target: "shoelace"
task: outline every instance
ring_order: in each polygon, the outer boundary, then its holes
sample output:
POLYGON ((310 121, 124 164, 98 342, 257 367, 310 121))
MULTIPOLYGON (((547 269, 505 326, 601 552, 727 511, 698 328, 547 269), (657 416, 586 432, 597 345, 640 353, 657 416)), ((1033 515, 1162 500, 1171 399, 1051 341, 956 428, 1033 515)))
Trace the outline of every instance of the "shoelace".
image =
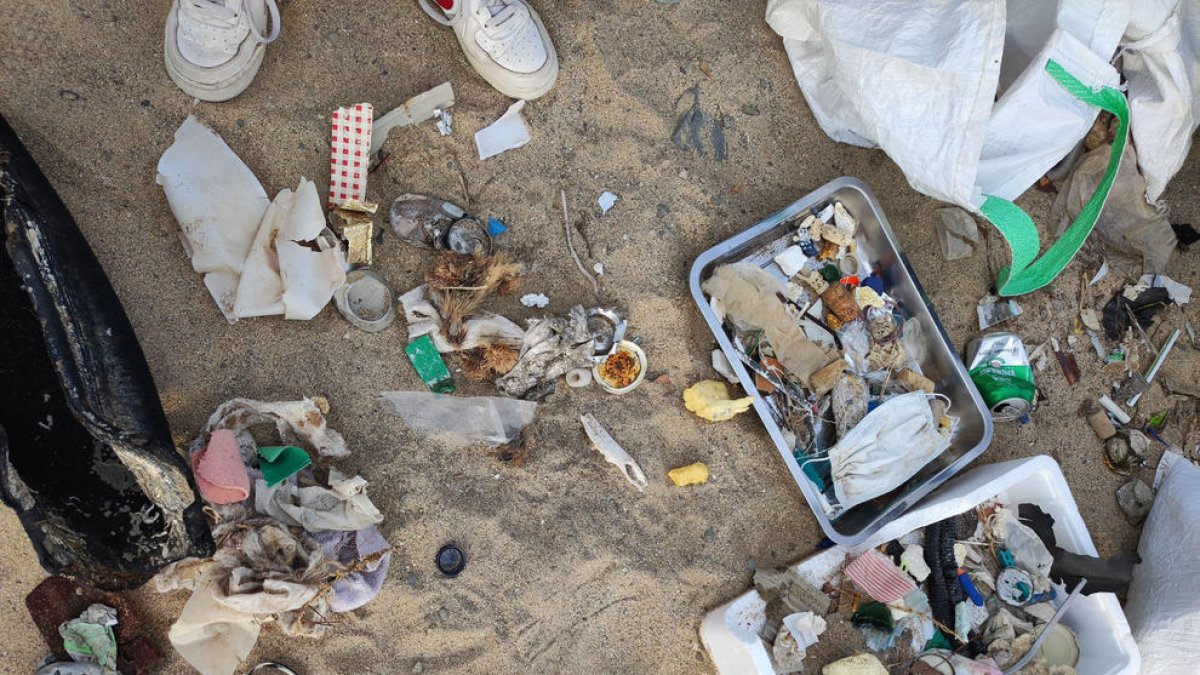
MULTIPOLYGON (((250 32, 256 41, 262 44, 268 44, 276 40, 280 36, 281 22, 280 12, 274 0, 265 0, 270 17, 271 33, 265 37, 261 34, 253 21, 247 20, 250 32)), ((231 22, 238 18, 238 13, 231 9, 223 0, 219 3, 208 0, 188 0, 192 7, 212 15, 226 22, 231 22)))
MULTIPOLYGON (((493 39, 503 41, 523 28, 528 20, 528 12, 518 12, 518 4, 512 0, 487 0, 484 5, 489 11, 492 17, 482 25, 486 34, 493 39)), ((445 26, 455 26, 463 20, 465 13, 461 11, 457 12, 453 17, 448 17, 440 7, 434 7, 429 0, 418 0, 421 7, 435 22, 445 26)))

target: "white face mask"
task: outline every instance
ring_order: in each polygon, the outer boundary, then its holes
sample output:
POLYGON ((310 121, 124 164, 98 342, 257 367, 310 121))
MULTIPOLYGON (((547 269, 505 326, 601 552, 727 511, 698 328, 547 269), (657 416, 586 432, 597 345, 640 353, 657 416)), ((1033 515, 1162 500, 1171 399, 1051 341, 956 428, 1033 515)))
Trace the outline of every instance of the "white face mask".
POLYGON ((949 446, 951 433, 940 432, 927 399, 929 395, 922 391, 914 391, 891 398, 871 412, 828 451, 835 494, 841 507, 847 509, 887 493, 898 487, 944 451, 949 446))

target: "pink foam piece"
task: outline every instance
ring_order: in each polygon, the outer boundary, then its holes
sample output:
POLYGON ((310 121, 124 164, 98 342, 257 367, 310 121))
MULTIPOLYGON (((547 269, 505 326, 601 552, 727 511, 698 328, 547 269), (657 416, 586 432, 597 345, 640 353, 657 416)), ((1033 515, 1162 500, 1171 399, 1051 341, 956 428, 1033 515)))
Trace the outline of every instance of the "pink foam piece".
POLYGON ((212 432, 208 446, 192 456, 192 467, 196 482, 203 496, 207 501, 217 504, 230 504, 246 500, 250 494, 250 481, 236 436, 231 430, 219 429, 212 432))

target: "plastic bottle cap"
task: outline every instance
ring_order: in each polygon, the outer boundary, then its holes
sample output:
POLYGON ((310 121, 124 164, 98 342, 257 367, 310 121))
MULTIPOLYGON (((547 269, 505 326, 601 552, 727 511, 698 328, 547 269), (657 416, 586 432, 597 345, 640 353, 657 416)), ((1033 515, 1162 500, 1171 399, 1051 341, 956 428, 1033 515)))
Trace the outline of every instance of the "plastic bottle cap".
POLYGON ((467 563, 467 557, 465 553, 461 548, 454 544, 446 544, 437 552, 436 561, 436 565, 440 573, 447 577, 453 578, 461 574, 465 568, 467 563))

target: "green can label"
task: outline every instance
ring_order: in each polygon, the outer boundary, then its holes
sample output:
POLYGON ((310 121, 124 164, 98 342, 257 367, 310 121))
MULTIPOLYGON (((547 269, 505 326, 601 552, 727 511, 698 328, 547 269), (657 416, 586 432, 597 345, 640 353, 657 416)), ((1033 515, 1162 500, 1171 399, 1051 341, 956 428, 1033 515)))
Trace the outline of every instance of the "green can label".
POLYGON ((1016 420, 1032 411, 1035 390, 1033 371, 1023 343, 1018 335, 1010 333, 993 333, 983 336, 971 344, 969 350, 968 369, 972 380, 995 418, 999 420, 1016 420))

